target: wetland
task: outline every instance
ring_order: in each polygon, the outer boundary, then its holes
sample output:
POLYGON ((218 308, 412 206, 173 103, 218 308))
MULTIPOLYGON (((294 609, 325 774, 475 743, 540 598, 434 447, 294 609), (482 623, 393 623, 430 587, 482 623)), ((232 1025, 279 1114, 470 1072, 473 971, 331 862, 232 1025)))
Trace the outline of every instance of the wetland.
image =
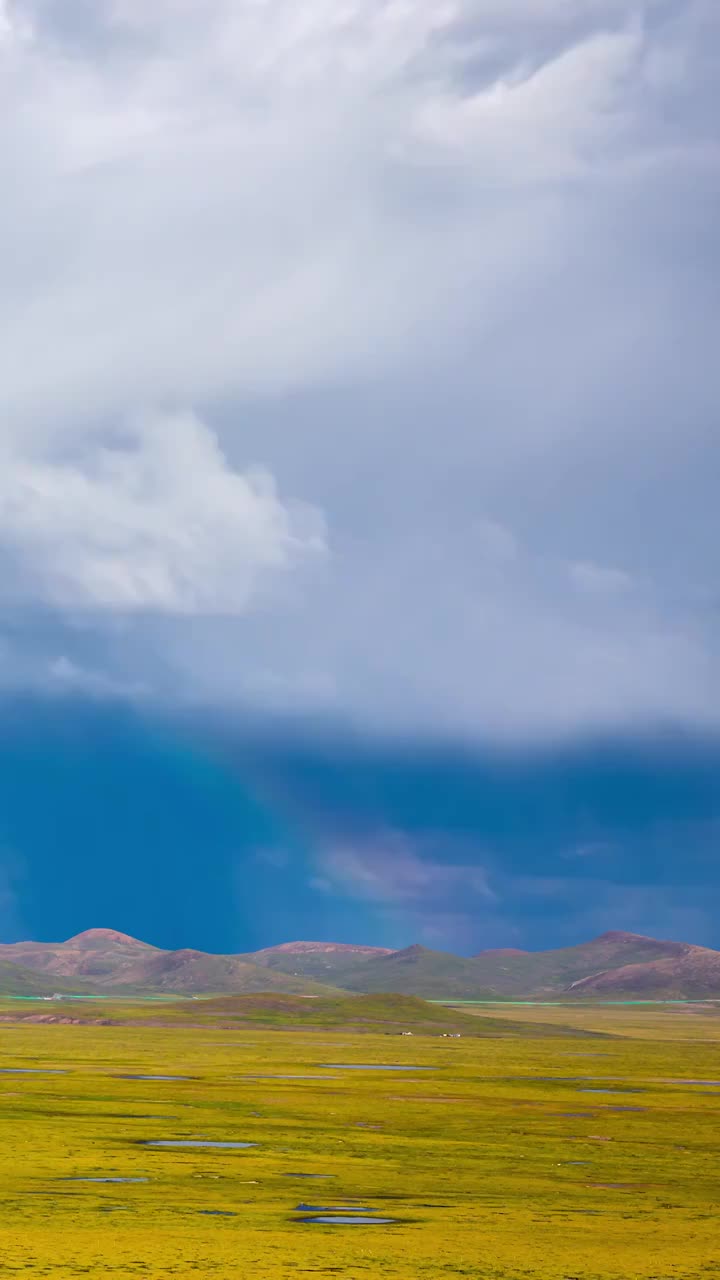
POLYGON ((13 1092, 2 1094, 0 1181, 6 1211, 0 1224, 0 1271, 9 1275, 167 1280, 253 1276, 253 1280, 281 1280, 303 1274, 359 1280, 418 1280, 462 1276, 480 1280, 694 1280, 715 1274, 717 1247, 716 1207, 720 1191, 716 1146, 719 1096, 706 1090, 717 1081, 718 1019, 654 1010, 647 1014, 581 1010, 573 1034, 604 1032, 602 1077, 562 1078, 568 1040, 541 1033, 540 1009, 533 1036, 524 1037, 508 1016, 488 1035, 451 1040, 417 1032, 409 1046, 390 1026, 385 1034, 344 1026, 336 1034, 343 1061, 326 1061, 330 1039, 305 1028, 250 1030, 198 1026, 100 1025, 2 1023, 0 1064, 13 1092), (608 1106, 607 1093, 642 1092, 642 1107, 608 1106), (323 1191, 308 1204, 297 1194, 302 1183, 323 1191), (237 1077, 237 1050, 242 1049, 246 1076, 237 1077), (584 1090, 582 1112, 572 1109, 580 1088, 584 1090), (408 1073, 398 1099, 397 1071, 408 1073), (179 1061, 188 1075, 170 1080, 179 1061), (423 1086, 408 1089, 414 1071, 423 1086))

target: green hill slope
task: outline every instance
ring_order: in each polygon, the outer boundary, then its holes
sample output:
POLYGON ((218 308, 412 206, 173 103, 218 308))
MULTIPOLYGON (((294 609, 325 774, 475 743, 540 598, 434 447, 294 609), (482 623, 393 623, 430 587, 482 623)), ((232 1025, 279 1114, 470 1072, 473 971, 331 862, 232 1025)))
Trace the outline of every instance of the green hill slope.
POLYGON ((356 992, 396 992, 430 998, 492 998, 492 991, 481 987, 474 961, 415 945, 354 967, 349 970, 339 966, 332 978, 337 985, 356 992))
POLYGON ((0 996, 50 996, 55 993, 63 994, 68 993, 84 994, 92 991, 91 987, 81 982, 71 982, 38 972, 4 960, 0 960, 0 996))
MULTIPOLYGON (((565 1026, 482 1015, 469 1015, 463 1010, 430 1003, 416 997, 383 993, 312 998, 275 992, 168 1001, 144 1002, 115 996, 105 1001, 75 1001, 71 998, 50 1005, 0 1000, 0 1023, 59 1023, 97 1025, 170 1027, 191 1029, 208 1028, 235 1030, 254 1028, 349 1033, 373 1033, 391 1037, 407 1034, 436 1037, 545 1039, 608 1038, 603 1033, 565 1026)), ((331 1047, 322 1051, 332 1060, 334 1055, 331 1047)), ((344 1042, 336 1041, 336 1053, 344 1042)), ((331 1040, 319 1042, 331 1046, 331 1040)))

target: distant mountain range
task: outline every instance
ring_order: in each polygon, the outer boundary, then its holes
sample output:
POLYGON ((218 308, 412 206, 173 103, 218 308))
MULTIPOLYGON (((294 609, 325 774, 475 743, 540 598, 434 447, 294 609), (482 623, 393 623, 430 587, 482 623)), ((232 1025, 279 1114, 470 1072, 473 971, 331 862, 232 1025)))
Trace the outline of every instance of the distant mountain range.
POLYGON ((399 951, 360 945, 320 942, 290 942, 244 955, 215 955, 188 949, 168 952, 113 930, 91 929, 61 943, 24 942, 0 945, 0 994, 24 995, 108 993, 246 994, 266 991, 315 997, 339 993, 393 993, 439 999, 507 999, 720 998, 720 952, 680 942, 664 941, 625 932, 609 932, 578 946, 542 952, 495 949, 467 958, 414 945, 399 951))

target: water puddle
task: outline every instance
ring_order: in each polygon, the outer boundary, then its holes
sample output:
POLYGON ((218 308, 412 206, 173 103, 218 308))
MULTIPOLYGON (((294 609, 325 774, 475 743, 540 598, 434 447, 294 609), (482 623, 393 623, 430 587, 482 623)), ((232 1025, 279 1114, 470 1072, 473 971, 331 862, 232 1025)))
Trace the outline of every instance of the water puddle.
POLYGON ((337 1079, 338 1077, 315 1075, 249 1075, 241 1078, 247 1080, 303 1080, 324 1081, 332 1079, 337 1079))
POLYGON ((618 1088, 583 1087, 577 1091, 582 1093, 603 1094, 635 1094, 643 1092, 641 1089, 628 1087, 618 1088))
POLYGON ((221 1149, 225 1150, 236 1149, 246 1149, 255 1147, 259 1144, 252 1142, 226 1141, 220 1141, 200 1139, 187 1139, 179 1140, 163 1139, 161 1140, 144 1140, 141 1145, 155 1148, 192 1149, 221 1149))
POLYGON ((127 1080, 144 1081, 184 1082, 192 1079, 191 1077, 168 1075, 123 1074, 114 1078, 127 1080))
POLYGON ((66 1069, 51 1069, 29 1068, 11 1067, 9 1068, 0 1068, 0 1074, 8 1074, 12 1075, 27 1074, 54 1075, 67 1074, 66 1069))
POLYGON ((199 1213, 204 1216, 238 1216, 235 1212, 231 1211, 213 1210, 200 1210, 199 1213))
POLYGON ((381 1225, 394 1224, 397 1220, 389 1218, 335 1215, 334 1214, 300 1219, 303 1223, 310 1224, 336 1226, 381 1225))
POLYGON ((101 1177, 83 1176, 74 1176, 62 1179, 60 1180, 75 1182, 101 1184, 138 1184, 150 1182, 148 1177, 132 1177, 110 1176, 101 1177))
POLYGON ((720 1087, 720 1081, 716 1080, 681 1079, 680 1079, 667 1079, 662 1081, 662 1083, 680 1085, 705 1086, 720 1087))
POLYGON ((515 1076, 506 1078, 509 1082, 530 1083, 540 1082, 541 1083, 581 1083, 585 1080, 589 1077, 565 1077, 533 1076, 515 1076))
POLYGON ((147 1121, 150 1120, 158 1120, 175 1121, 179 1119, 176 1115, 170 1115, 149 1113, 141 1114, 119 1114, 96 1113, 99 1117, 147 1121))

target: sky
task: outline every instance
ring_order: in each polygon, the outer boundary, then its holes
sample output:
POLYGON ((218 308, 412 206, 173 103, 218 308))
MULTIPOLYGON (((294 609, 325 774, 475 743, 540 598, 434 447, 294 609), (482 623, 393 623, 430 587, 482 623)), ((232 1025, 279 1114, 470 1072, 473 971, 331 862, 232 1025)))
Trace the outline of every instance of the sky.
POLYGON ((389 945, 551 945, 619 926, 717 944, 720 706, 718 252, 720 11, 715 0, 556 0, 202 0, 0 0, 0 331, 0 711, 5 815, 0 819, 0 933, 51 938, 103 923, 163 944, 235 951, 310 933, 389 945))

